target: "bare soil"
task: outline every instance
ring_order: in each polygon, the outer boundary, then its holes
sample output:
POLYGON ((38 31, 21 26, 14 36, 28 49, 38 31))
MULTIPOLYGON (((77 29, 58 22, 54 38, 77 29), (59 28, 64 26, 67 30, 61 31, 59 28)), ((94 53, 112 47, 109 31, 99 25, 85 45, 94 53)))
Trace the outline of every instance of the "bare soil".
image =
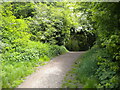
POLYGON ((20 88, 61 88, 62 82, 62 81, 64 78, 66 74, 70 69, 71 71, 72 66, 78 57, 83 53, 85 52, 80 51, 82 52, 69 52, 63 55, 58 56, 54 58, 47 64, 42 67, 38 67, 38 70, 34 73, 32 74, 28 77, 26 79, 22 84, 17 87, 20 88))

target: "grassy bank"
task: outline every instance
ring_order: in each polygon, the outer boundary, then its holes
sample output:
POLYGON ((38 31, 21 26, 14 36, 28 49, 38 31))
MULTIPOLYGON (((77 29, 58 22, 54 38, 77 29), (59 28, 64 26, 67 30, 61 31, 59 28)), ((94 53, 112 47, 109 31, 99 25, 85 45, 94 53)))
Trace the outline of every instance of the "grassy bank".
POLYGON ((68 51, 62 46, 53 45, 47 44, 43 44, 39 42, 33 42, 31 41, 27 43, 26 47, 20 46, 16 47, 16 50, 14 51, 11 50, 7 51, 3 54, 2 55, 2 87, 5 88, 14 88, 18 86, 24 79, 24 78, 30 74, 35 71, 35 67, 39 66, 44 64, 44 62, 48 61, 52 58, 56 56, 64 53, 68 51))
POLYGON ((119 67, 118 68, 118 63, 114 62, 112 59, 111 55, 109 55, 106 51, 106 49, 102 48, 98 48, 98 46, 94 46, 93 48, 89 50, 79 58, 78 59, 75 63, 74 67, 73 68, 69 73, 69 74, 66 75, 64 82, 62 86, 65 87, 69 88, 73 87, 71 88, 76 88, 81 87, 82 84, 82 88, 115 88, 119 87, 119 77, 117 72, 115 71, 117 71, 119 67))
POLYGON ((98 81, 95 76, 95 73, 97 69, 97 65, 96 54, 97 56, 96 51, 98 49, 91 49, 93 50, 85 51, 87 52, 78 58, 73 66, 72 70, 67 73, 64 79, 62 86, 64 88, 96 88, 96 86, 98 82, 98 81))

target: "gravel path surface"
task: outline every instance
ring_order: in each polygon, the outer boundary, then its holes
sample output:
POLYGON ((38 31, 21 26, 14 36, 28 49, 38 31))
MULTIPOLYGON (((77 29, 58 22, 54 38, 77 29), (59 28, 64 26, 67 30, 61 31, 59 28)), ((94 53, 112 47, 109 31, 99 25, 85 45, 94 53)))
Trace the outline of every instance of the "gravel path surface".
POLYGON ((57 56, 57 57, 52 59, 49 63, 45 65, 34 73, 27 78, 22 84, 17 87, 19 88, 61 88, 62 81, 64 78, 64 77, 68 71, 72 68, 72 65, 79 56, 83 53, 85 52, 69 52, 63 55, 57 56))

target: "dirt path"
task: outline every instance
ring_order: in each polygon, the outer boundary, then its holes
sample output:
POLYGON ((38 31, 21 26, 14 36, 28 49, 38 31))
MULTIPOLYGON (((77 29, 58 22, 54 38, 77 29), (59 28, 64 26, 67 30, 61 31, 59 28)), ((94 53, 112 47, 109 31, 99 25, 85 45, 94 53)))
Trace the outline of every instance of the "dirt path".
POLYGON ((63 55, 58 56, 50 61, 47 65, 44 66, 34 73, 27 78, 22 84, 17 87, 19 88, 60 88, 62 83, 62 79, 63 80, 66 73, 71 69, 72 65, 77 58, 83 53, 85 52, 69 52, 63 55))

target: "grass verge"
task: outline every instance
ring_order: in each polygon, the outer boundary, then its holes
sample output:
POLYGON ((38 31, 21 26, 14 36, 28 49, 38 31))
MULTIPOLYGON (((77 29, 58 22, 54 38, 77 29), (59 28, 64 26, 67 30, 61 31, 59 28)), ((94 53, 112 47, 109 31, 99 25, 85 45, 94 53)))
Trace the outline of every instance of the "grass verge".
POLYGON ((95 75, 97 68, 98 68, 97 63, 97 52, 96 54, 97 49, 95 48, 96 49, 92 49, 88 51, 78 58, 75 63, 71 71, 68 72, 65 77, 63 81, 62 87, 65 88, 96 88, 98 83, 98 81, 95 75))

